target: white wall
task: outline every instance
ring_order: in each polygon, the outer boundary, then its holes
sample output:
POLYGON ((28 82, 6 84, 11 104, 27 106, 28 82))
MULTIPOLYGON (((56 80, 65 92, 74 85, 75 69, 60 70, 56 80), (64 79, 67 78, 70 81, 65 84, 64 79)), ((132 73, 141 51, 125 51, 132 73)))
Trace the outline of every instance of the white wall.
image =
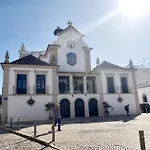
POLYGON ((146 81, 150 82, 150 68, 138 68, 135 73, 136 74, 136 78, 137 84, 140 84, 148 82, 146 81))
POLYGON ((127 77, 128 87, 129 87, 133 88, 131 89, 134 90, 133 86, 132 75, 131 71, 121 70, 116 70, 114 69, 110 70, 108 69, 107 71, 103 70, 102 72, 101 70, 102 74, 103 89, 103 93, 107 93, 107 74, 111 76, 111 74, 113 75, 114 79, 114 85, 116 89, 117 85, 119 87, 121 87, 121 82, 120 77, 124 76, 127 77))
MULTIPOLYGON (((85 63, 85 59, 88 59, 86 58, 85 57, 85 52, 82 47, 88 47, 88 46, 82 39, 81 34, 78 33, 73 27, 69 27, 68 30, 61 35, 59 35, 56 41, 51 44, 61 45, 59 46, 61 47, 57 49, 57 60, 59 67, 58 71, 65 72, 85 72, 86 70, 85 63), (73 66, 70 66, 67 62, 67 57, 66 55, 70 52, 72 52, 76 54, 77 56, 77 60, 76 58, 77 63, 73 66), (68 41, 70 41, 70 40, 75 42, 75 47, 71 49, 71 48, 68 47, 68 41)), ((41 57, 41 60, 46 61, 44 62, 50 63, 50 51, 49 54, 45 57, 41 57)), ((33 53, 34 56, 37 57, 39 56, 39 52, 38 51, 33 53)), ((89 68, 91 66, 90 64, 89 68)), ((90 61, 90 58, 89 59, 90 61)))
POLYGON ((113 113, 115 115, 125 115, 126 113, 124 109, 124 106, 128 104, 130 105, 130 113, 132 114, 136 114, 136 103, 134 91, 134 87, 132 77, 132 72, 130 70, 120 69, 99 69, 96 71, 100 73, 102 78, 103 94, 103 101, 105 101, 109 103, 109 105, 110 105, 114 108, 113 113), (121 82, 120 77, 124 77, 123 76, 127 77, 128 86, 132 88, 132 93, 120 93, 120 94, 123 99, 123 100, 120 104, 117 99, 119 97, 119 93, 107 93, 107 76, 114 77, 114 85, 116 89, 117 85, 119 87, 121 87, 121 82))
POLYGON ((148 103, 150 103, 150 86, 145 87, 139 88, 138 89, 138 94, 140 103, 143 103, 143 94, 146 94, 148 103))
POLYGON ((52 97, 50 95, 46 95, 42 96, 34 95, 33 94, 32 99, 36 101, 34 105, 31 106, 27 104, 27 102, 30 98, 30 95, 23 96, 19 96, 15 95, 17 96, 9 96, 8 99, 8 120, 9 122, 11 117, 14 120, 12 121, 17 121, 19 117, 20 119, 20 121, 25 121, 42 120, 47 120, 49 115, 48 116, 48 112, 45 111, 45 104, 49 102, 52 102, 52 97))
POLYGON ((46 62, 49 63, 50 63, 50 53, 46 56, 48 57, 41 57, 41 60, 46 62))
POLYGON ((114 108, 113 110, 113 114, 116 115, 125 115, 126 113, 125 109, 124 111, 124 106, 129 104, 130 106, 129 105, 130 110, 130 114, 136 114, 136 109, 135 98, 134 94, 121 94, 121 96, 123 99, 123 101, 121 103, 117 101, 117 99, 119 96, 119 94, 108 94, 104 95, 104 101, 108 102, 108 104, 114 108))
POLYGON ((52 93, 52 69, 36 68, 37 69, 33 68, 19 68, 15 67, 17 68, 12 67, 11 69, 10 67, 9 80, 9 94, 13 94, 13 86, 17 87, 16 86, 16 72, 29 72, 28 81, 28 86, 32 87, 31 88, 30 93, 33 94, 33 86, 37 87, 36 86, 36 80, 35 78, 36 72, 43 72, 43 73, 47 72, 46 75, 46 86, 50 87, 49 88, 49 93, 52 93))
POLYGON ((58 51, 57 58, 59 67, 59 71, 68 72, 85 72, 85 62, 84 49, 83 51, 82 47, 87 47, 87 46, 81 38, 82 37, 77 37, 77 33, 75 31, 71 30, 68 31, 60 36, 58 38, 53 44, 57 44, 62 46, 58 49, 58 51), (68 65, 67 61, 67 57, 66 56, 68 52, 72 52, 76 54, 77 56, 77 61, 76 65, 72 66, 68 65), (71 40, 75 42, 75 48, 72 49, 68 48, 67 42, 71 40))

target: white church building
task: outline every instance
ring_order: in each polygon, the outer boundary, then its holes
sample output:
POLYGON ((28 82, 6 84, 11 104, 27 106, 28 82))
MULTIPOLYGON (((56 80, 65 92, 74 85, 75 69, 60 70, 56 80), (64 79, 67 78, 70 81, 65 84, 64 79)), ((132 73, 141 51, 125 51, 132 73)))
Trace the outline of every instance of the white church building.
POLYGON ((60 104, 62 118, 88 117, 91 116, 105 116, 103 102, 107 102, 111 107, 109 110, 109 115, 125 115, 124 106, 130 104, 130 114, 140 114, 140 109, 136 83, 135 72, 132 61, 129 61, 129 68, 124 68, 106 61, 100 63, 97 58, 95 69, 91 70, 91 54, 92 48, 85 43, 83 39, 84 35, 74 28, 71 22, 68 22, 68 26, 64 29, 58 28, 54 31, 54 35, 58 37, 52 44, 48 44, 46 51, 40 51, 30 52, 26 50, 24 45, 22 44, 20 51, 19 49, 20 58, 14 61, 10 62, 8 52, 6 54, 4 63, 1 63, 3 71, 2 109, 2 115, 3 121, 6 117, 8 121, 12 118, 16 122, 19 117, 21 121, 44 120, 48 119, 48 112, 45 111, 45 104, 54 102, 56 104, 60 104))

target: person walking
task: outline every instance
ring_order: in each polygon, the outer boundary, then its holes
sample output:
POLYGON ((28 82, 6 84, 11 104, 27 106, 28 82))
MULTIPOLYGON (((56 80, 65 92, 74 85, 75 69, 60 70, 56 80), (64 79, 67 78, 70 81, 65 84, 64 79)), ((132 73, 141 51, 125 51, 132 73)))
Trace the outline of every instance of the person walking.
POLYGON ((54 109, 55 121, 55 127, 58 123, 58 131, 61 131, 61 120, 60 107, 58 103, 54 109))
POLYGON ((125 110, 127 114, 128 117, 129 115, 129 104, 125 106, 125 110))

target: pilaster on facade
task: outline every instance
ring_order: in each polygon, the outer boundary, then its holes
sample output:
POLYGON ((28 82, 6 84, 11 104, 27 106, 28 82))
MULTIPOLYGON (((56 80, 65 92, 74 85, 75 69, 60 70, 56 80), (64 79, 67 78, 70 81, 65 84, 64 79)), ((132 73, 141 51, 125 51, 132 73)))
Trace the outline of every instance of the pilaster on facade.
POLYGON ((10 73, 10 69, 7 67, 4 68, 3 81, 3 88, 2 103, 2 123, 6 122, 7 121, 8 113, 8 98, 9 92, 8 94, 9 90, 9 83, 10 73))
POLYGON ((69 82, 70 94, 73 94, 73 76, 69 76, 69 82))
POLYGON ((57 71, 54 69, 52 72, 52 88, 53 102, 56 104, 58 104, 57 100, 58 90, 58 84, 57 75, 57 71))
POLYGON ((88 105, 88 101, 85 101, 85 117, 89 117, 89 110, 88 105))
POLYGON ((96 92, 99 96, 100 92, 99 81, 99 76, 96 76, 96 80, 95 84, 96 88, 96 92))
POLYGON ((98 89, 98 93, 100 96, 100 100, 98 104, 100 104, 98 106, 99 112, 99 116, 103 116, 104 114, 103 102, 104 100, 103 89, 102 78, 102 74, 99 70, 99 74, 96 79, 97 79, 97 83, 96 81, 98 89))
POLYGON ((75 118, 75 109, 74 102, 72 100, 70 103, 70 108, 71 118, 75 118))
POLYGON ((83 80, 84 88, 84 94, 87 94, 87 81, 86 76, 83 76, 83 80))
POLYGON ((35 78, 37 76, 35 75, 35 71, 31 70, 31 72, 30 72, 30 78, 29 78, 30 87, 32 87, 32 88, 30 88, 30 93, 32 95, 35 94, 35 89, 34 89, 36 86, 35 85, 36 85, 36 81, 34 80, 34 82, 31 82, 30 80, 32 79, 33 80, 34 78, 37 79, 35 78), (34 87, 34 88, 33 88, 34 87))

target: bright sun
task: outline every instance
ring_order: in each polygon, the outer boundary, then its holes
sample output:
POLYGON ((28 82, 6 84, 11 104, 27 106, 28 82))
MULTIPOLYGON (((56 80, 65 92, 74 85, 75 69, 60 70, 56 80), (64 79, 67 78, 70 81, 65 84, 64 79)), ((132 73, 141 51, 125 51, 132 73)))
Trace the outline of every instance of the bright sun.
POLYGON ((135 18, 140 17, 145 14, 149 12, 147 11, 150 11, 150 0, 120 0, 120 11, 123 15, 127 15, 126 16, 135 18))

